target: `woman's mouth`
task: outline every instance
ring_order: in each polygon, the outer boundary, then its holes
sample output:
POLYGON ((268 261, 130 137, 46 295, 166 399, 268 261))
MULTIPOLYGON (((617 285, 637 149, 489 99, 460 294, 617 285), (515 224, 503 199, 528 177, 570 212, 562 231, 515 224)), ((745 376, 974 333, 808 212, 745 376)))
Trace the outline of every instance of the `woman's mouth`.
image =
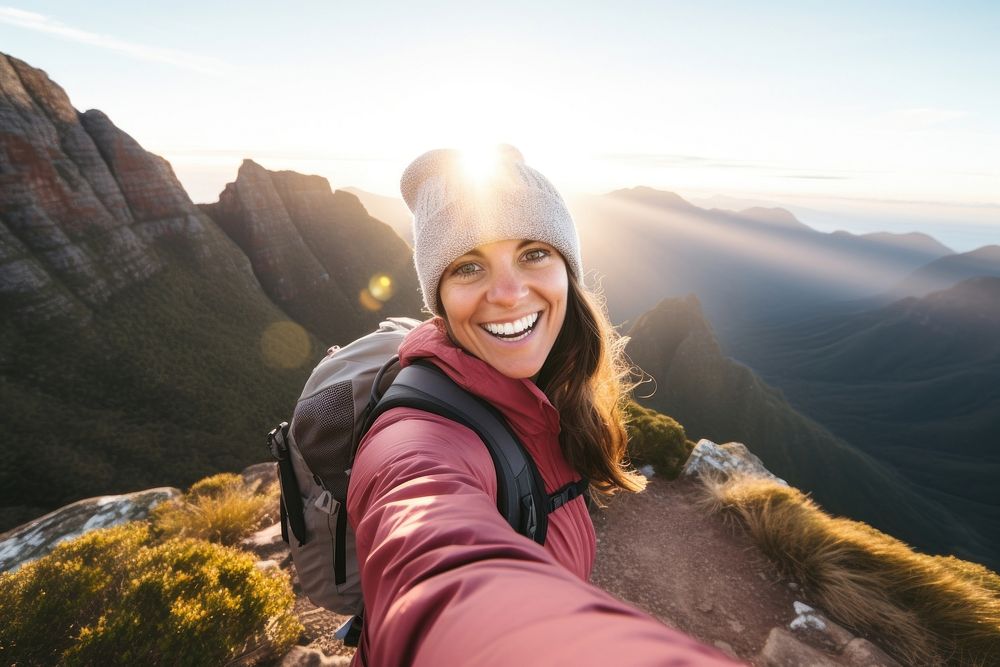
POLYGON ((506 322, 486 323, 480 325, 484 330, 495 338, 509 342, 518 341, 528 336, 533 330, 539 319, 541 312, 539 311, 525 316, 518 319, 506 322))

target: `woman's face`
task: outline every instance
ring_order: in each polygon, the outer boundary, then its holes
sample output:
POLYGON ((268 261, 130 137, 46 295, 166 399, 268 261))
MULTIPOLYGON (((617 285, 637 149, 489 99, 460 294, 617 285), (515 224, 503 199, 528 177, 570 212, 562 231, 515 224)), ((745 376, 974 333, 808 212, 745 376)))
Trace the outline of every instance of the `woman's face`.
POLYGON ((533 378, 538 374, 554 344, 565 320, 568 285, 567 267, 561 255, 551 246, 542 242, 522 240, 505 240, 480 246, 459 258, 446 269, 440 282, 439 297, 452 337, 463 349, 489 364, 506 376, 514 378, 533 378))

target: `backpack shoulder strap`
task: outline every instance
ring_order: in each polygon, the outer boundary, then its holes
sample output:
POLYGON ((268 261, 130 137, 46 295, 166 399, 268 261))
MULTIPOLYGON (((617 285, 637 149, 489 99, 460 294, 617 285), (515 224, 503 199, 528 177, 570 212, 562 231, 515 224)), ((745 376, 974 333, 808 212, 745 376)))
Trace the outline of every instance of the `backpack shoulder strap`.
POLYGON ((547 528, 547 517, 551 502, 544 492, 544 485, 533 461, 516 435, 494 407, 458 386, 432 363, 418 361, 402 369, 370 414, 365 425, 365 432, 379 415, 394 407, 411 407, 442 416, 462 424, 476 432, 487 446, 497 472, 498 484, 498 509, 515 530, 540 544, 544 544, 547 528))

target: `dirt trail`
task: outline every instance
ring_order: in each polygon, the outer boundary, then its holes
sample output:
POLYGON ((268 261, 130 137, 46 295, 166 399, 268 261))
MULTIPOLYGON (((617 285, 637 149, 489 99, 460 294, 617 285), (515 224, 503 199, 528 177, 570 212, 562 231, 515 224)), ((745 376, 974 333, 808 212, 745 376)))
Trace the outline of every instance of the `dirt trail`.
POLYGON ((607 508, 592 511, 598 538, 597 562, 592 579, 594 584, 637 606, 670 625, 749 662, 757 656, 773 626, 785 626, 794 618, 793 601, 799 598, 745 535, 696 505, 697 482, 685 480, 671 481, 654 478, 642 494, 622 494, 612 500, 607 508))

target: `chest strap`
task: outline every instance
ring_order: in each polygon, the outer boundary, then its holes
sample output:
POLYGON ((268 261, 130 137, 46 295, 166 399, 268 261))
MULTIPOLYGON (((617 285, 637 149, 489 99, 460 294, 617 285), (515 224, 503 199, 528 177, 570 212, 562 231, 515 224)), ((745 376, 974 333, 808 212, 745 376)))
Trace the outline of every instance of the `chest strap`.
MULTIPOLYGON (((548 512, 553 512, 563 505, 586 493, 589 487, 589 482, 585 479, 581 479, 570 483, 548 496, 548 512)), ((589 501, 589 497, 585 498, 589 501)))

